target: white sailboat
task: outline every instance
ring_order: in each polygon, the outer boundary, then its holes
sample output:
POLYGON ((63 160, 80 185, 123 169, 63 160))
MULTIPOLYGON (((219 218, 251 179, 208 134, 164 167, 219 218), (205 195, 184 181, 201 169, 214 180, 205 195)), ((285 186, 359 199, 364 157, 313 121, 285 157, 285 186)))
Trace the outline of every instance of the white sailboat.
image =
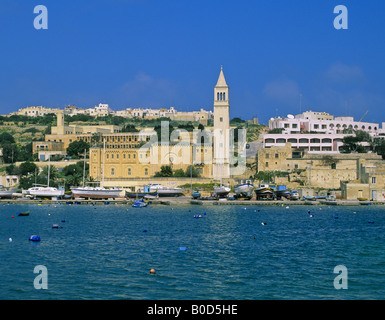
POLYGON ((222 182, 222 165, 221 163, 220 180, 220 186, 216 187, 214 187, 214 191, 218 198, 226 198, 230 192, 231 190, 231 188, 224 186, 222 182))
POLYGON ((85 155, 84 157, 83 180, 83 187, 74 187, 70 188, 72 192, 74 198, 81 198, 100 199, 104 199, 120 197, 121 190, 116 188, 108 189, 104 188, 104 182, 105 160, 105 140, 104 138, 103 155, 103 169, 102 182, 100 187, 95 187, 85 186, 84 178, 85 176, 85 155))
POLYGON ((63 187, 63 189, 59 189, 55 187, 51 187, 49 186, 50 180, 50 156, 49 158, 47 184, 47 186, 39 186, 35 185, 35 186, 28 189, 25 193, 35 197, 61 197, 63 196, 65 191, 63 187))

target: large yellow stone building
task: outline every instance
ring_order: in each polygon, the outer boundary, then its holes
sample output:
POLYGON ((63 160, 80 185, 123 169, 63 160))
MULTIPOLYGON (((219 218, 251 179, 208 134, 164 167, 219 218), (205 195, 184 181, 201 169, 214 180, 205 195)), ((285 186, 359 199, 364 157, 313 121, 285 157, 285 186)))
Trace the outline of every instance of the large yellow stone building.
POLYGON ((64 112, 57 112, 57 127, 52 127, 51 134, 46 135, 46 141, 33 143, 33 151, 39 153, 39 160, 46 160, 51 154, 64 154, 70 143, 78 140, 82 140, 90 144, 89 162, 90 168, 90 176, 94 181, 117 182, 117 185, 124 187, 131 187, 135 184, 134 180, 153 177, 155 173, 160 171, 163 165, 171 166, 174 172, 179 169, 184 171, 192 165, 199 170, 201 177, 217 180, 231 177, 229 106, 229 88, 226 82, 222 67, 214 91, 214 128, 208 128, 204 134, 198 130, 191 132, 178 129, 171 133, 169 141, 157 137, 153 129, 148 129, 133 133, 120 133, 120 127, 109 125, 88 126, 78 125, 64 125, 64 112))

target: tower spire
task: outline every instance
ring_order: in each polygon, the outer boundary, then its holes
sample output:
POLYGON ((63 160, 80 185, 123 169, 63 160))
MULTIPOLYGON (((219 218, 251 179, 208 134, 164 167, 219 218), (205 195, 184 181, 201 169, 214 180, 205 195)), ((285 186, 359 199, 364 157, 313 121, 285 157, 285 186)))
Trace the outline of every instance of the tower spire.
POLYGON ((217 87, 228 87, 227 83, 226 82, 223 71, 223 67, 221 64, 221 69, 218 79, 216 86, 217 87))

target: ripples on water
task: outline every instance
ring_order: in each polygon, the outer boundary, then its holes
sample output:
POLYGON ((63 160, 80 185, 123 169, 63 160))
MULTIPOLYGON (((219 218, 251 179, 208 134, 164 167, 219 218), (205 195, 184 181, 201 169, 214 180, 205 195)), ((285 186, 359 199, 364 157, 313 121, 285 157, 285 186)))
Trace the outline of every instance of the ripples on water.
POLYGON ((237 299, 383 299, 385 292, 384 207, 340 207, 290 206, 290 208, 274 206, 201 206, 157 206, 139 209, 120 205, 98 206, 38 205, 7 205, 0 208, 0 248, 1 284, 0 299, 237 299), (48 290, 36 290, 33 286, 34 275, 33 270, 36 265, 45 265, 48 270, 48 290), (336 275, 333 271, 336 265, 345 265, 348 269, 348 290, 336 290, 332 284, 336 275), (30 234, 38 234, 43 240, 39 243, 28 242, 30 234), (30 217, 17 217, 17 212, 31 210, 30 217), (54 223, 61 225, 63 229, 51 229, 54 223), (157 269, 155 276, 148 273, 151 268, 157 269), (200 214, 203 218, 195 219, 194 214, 200 214), (313 218, 309 218, 308 210, 312 210, 313 218), (179 247, 187 247, 184 252, 179 247))

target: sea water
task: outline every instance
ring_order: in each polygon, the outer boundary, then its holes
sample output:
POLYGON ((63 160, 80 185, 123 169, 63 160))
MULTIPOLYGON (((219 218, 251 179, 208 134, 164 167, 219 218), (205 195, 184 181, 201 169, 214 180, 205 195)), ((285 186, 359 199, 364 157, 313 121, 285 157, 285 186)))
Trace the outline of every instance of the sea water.
POLYGON ((128 205, 43 205, 4 205, 0 207, 0 299, 235 299, 383 299, 385 295, 385 206, 342 207, 338 206, 225 206, 156 206, 144 208, 133 208, 128 205), (347 271, 347 289, 335 289, 335 279, 340 275, 334 272, 335 266, 345 266, 347 271), (47 289, 35 289, 34 282, 39 275, 34 272, 35 266, 44 266, 46 270, 47 289), (28 241, 30 235, 40 235, 41 242, 28 241), (18 217, 18 212, 30 210, 30 216, 18 217), (55 223, 62 228, 51 228, 55 223), (156 274, 150 274, 150 269, 155 269, 156 274))

